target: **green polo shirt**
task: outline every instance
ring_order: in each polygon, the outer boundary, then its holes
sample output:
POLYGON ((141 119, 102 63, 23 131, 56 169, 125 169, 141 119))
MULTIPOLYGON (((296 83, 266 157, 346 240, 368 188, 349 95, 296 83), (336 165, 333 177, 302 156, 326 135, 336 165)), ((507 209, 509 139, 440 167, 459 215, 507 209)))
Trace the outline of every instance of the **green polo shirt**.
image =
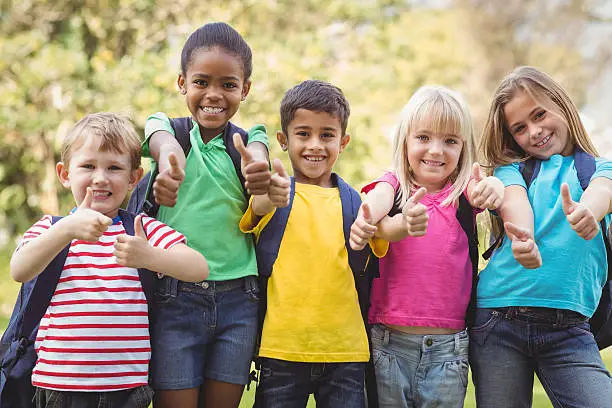
MULTIPOLYGON (((257 274, 257 268, 253 238, 250 234, 241 233, 239 223, 248 205, 241 185, 232 162, 226 151, 222 133, 205 144, 202 140, 198 125, 194 122, 190 135, 192 147, 187 157, 185 171, 185 179, 179 190, 177 204, 173 207, 160 206, 157 218, 187 236, 187 245, 203 254, 207 260, 210 270, 209 280, 229 280, 257 274)), ((149 138, 155 131, 164 130, 174 134, 167 116, 159 112, 147 118, 145 129, 145 140, 143 144, 143 156, 150 157, 149 138)), ((248 131, 248 143, 259 142, 269 145, 264 125, 256 125, 248 131)))

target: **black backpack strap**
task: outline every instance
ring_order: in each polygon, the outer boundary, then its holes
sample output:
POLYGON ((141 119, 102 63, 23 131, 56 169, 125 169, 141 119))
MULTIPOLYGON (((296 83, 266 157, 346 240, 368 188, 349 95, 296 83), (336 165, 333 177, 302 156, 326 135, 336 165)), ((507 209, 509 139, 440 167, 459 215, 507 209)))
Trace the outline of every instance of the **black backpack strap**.
POLYGON ((477 225, 475 220, 474 211, 464 194, 459 197, 459 201, 456 216, 462 229, 465 233, 468 239, 469 255, 472 266, 472 287, 470 300, 467 311, 466 317, 466 321, 469 327, 473 321, 474 314, 476 309, 476 294, 478 279, 478 238, 477 225))
POLYGON ((247 132, 239 127, 234 125, 229 121, 223 133, 223 138, 227 154, 229 155, 232 162, 246 198, 248 201, 249 195, 245 187, 245 180, 241 168, 241 158, 240 154, 235 148, 233 140, 233 136, 235 133, 239 133, 242 139, 244 146, 248 146, 248 132, 247 132))
MULTIPOLYGON (((142 288, 146 298, 149 303, 152 302, 154 294, 154 273, 147 269, 142 268, 138 268, 138 272, 142 288)), ((135 233, 134 229, 134 225, 135 215, 129 212, 119 208, 119 216, 122 220, 123 226, 127 234, 133 237, 135 233)))
MULTIPOLYGON (((45 313, 49 305, 65 264, 69 250, 71 244, 68 244, 49 264, 35 279, 34 285, 24 310, 23 318, 21 328, 18 332, 18 337, 29 337, 34 331, 39 324, 45 313)), ((62 218, 54 216, 51 223, 54 224, 62 218)))
MULTIPOLYGON (((135 202, 131 199, 128 208, 133 214, 141 211, 152 217, 156 217, 159 210, 159 206, 155 200, 153 194, 153 184, 156 178, 159 173, 157 164, 153 169, 142 178, 132 195, 136 197, 135 202), (146 184, 146 190, 144 202, 140 205, 138 197, 143 197, 142 190, 146 184)), ((186 158, 191 148, 190 136, 190 132, 193 126, 193 121, 191 117, 183 117, 179 118, 169 118, 170 124, 174 131, 174 136, 183 150, 186 158)))

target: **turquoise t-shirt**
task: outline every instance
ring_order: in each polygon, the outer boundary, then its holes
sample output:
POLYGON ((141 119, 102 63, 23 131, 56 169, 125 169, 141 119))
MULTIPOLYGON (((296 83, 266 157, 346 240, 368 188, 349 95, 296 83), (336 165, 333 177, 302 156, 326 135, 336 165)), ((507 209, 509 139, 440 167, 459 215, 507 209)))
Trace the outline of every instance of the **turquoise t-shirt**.
MULTIPOLYGON (((573 156, 552 155, 549 160, 542 161, 539 173, 528 189, 528 197, 534 211, 534 236, 542 257, 542 266, 537 269, 525 269, 513 257, 511 249, 511 241, 505 237, 500 248, 495 251, 488 265, 480 274, 477 295, 477 307, 488 308, 515 306, 527 306, 569 309, 590 317, 596 309, 607 274, 607 261, 602 232, 589 242, 581 238, 572 230, 562 209, 561 183, 568 183, 573 200, 578 202, 583 192, 576 173, 573 156)), ((494 173, 506 186, 515 185, 526 187, 517 162, 497 168, 494 173)), ((591 179, 602 177, 612 179, 612 162, 598 157, 596 161, 596 170, 591 179)), ((610 214, 606 217, 610 222, 610 214)))
MULTIPOLYGON (((157 218, 187 236, 187 245, 203 254, 207 260, 210 270, 209 280, 229 280, 257 274, 257 267, 252 236, 241 233, 239 223, 248 205, 241 185, 230 157, 226 152, 222 134, 215 137, 205 144, 202 140, 198 126, 195 122, 190 134, 192 148, 187 157, 185 171, 185 179, 179 190, 177 204, 173 207, 160 206, 157 218)), ((155 131, 164 130, 175 134, 165 113, 157 113, 146 118, 145 134, 146 138, 143 144, 143 156, 150 157, 148 142, 150 137, 155 131)), ((260 142, 268 146, 264 125, 258 125, 249 130, 248 143, 260 142)))

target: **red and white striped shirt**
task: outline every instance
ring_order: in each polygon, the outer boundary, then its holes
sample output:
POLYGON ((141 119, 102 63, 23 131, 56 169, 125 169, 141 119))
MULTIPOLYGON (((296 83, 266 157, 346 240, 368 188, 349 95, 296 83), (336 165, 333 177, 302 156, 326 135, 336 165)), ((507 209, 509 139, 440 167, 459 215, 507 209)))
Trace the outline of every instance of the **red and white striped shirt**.
MULTIPOLYGON (((32 376, 32 385, 43 388, 64 391, 92 391, 100 392, 127 389, 148 384, 148 368, 151 352, 149 333, 147 301, 143 292, 137 269, 118 265, 113 253, 116 237, 126 232, 118 216, 97 243, 93 243, 77 240, 72 241, 64 267, 49 306, 41 322, 35 345, 38 357, 32 376)), ((153 246, 167 249, 178 243, 185 242, 185 236, 153 218, 143 216, 142 221, 149 243, 153 246)), ((26 232, 20 245, 37 237, 51 226, 51 216, 45 216, 26 232)))

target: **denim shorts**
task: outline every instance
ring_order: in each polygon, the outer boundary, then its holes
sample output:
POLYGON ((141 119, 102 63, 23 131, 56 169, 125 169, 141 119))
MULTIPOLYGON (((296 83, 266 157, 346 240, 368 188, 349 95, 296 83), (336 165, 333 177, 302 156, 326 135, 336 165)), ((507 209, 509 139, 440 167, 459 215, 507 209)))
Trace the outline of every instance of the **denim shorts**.
POLYGON ((469 338, 466 330, 453 334, 429 335, 409 334, 390 329, 383 325, 374 325, 371 330, 372 356, 375 369, 379 403, 379 408, 420 407, 463 407, 468 381, 468 354, 469 338))
POLYGON ((258 319, 259 295, 257 276, 248 277, 225 281, 205 281, 197 283, 190 283, 179 281, 170 277, 165 277, 158 281, 151 321, 151 338, 152 346, 151 377, 153 388, 159 390, 168 390, 194 388, 203 384, 205 379, 236 384, 247 384, 256 341, 258 319))
POLYGON ((33 404, 37 408, 113 408, 117 407, 126 408, 146 408, 150 405, 153 395, 153 390, 147 385, 130 389, 107 392, 84 392, 58 391, 40 388, 36 388, 33 404))

